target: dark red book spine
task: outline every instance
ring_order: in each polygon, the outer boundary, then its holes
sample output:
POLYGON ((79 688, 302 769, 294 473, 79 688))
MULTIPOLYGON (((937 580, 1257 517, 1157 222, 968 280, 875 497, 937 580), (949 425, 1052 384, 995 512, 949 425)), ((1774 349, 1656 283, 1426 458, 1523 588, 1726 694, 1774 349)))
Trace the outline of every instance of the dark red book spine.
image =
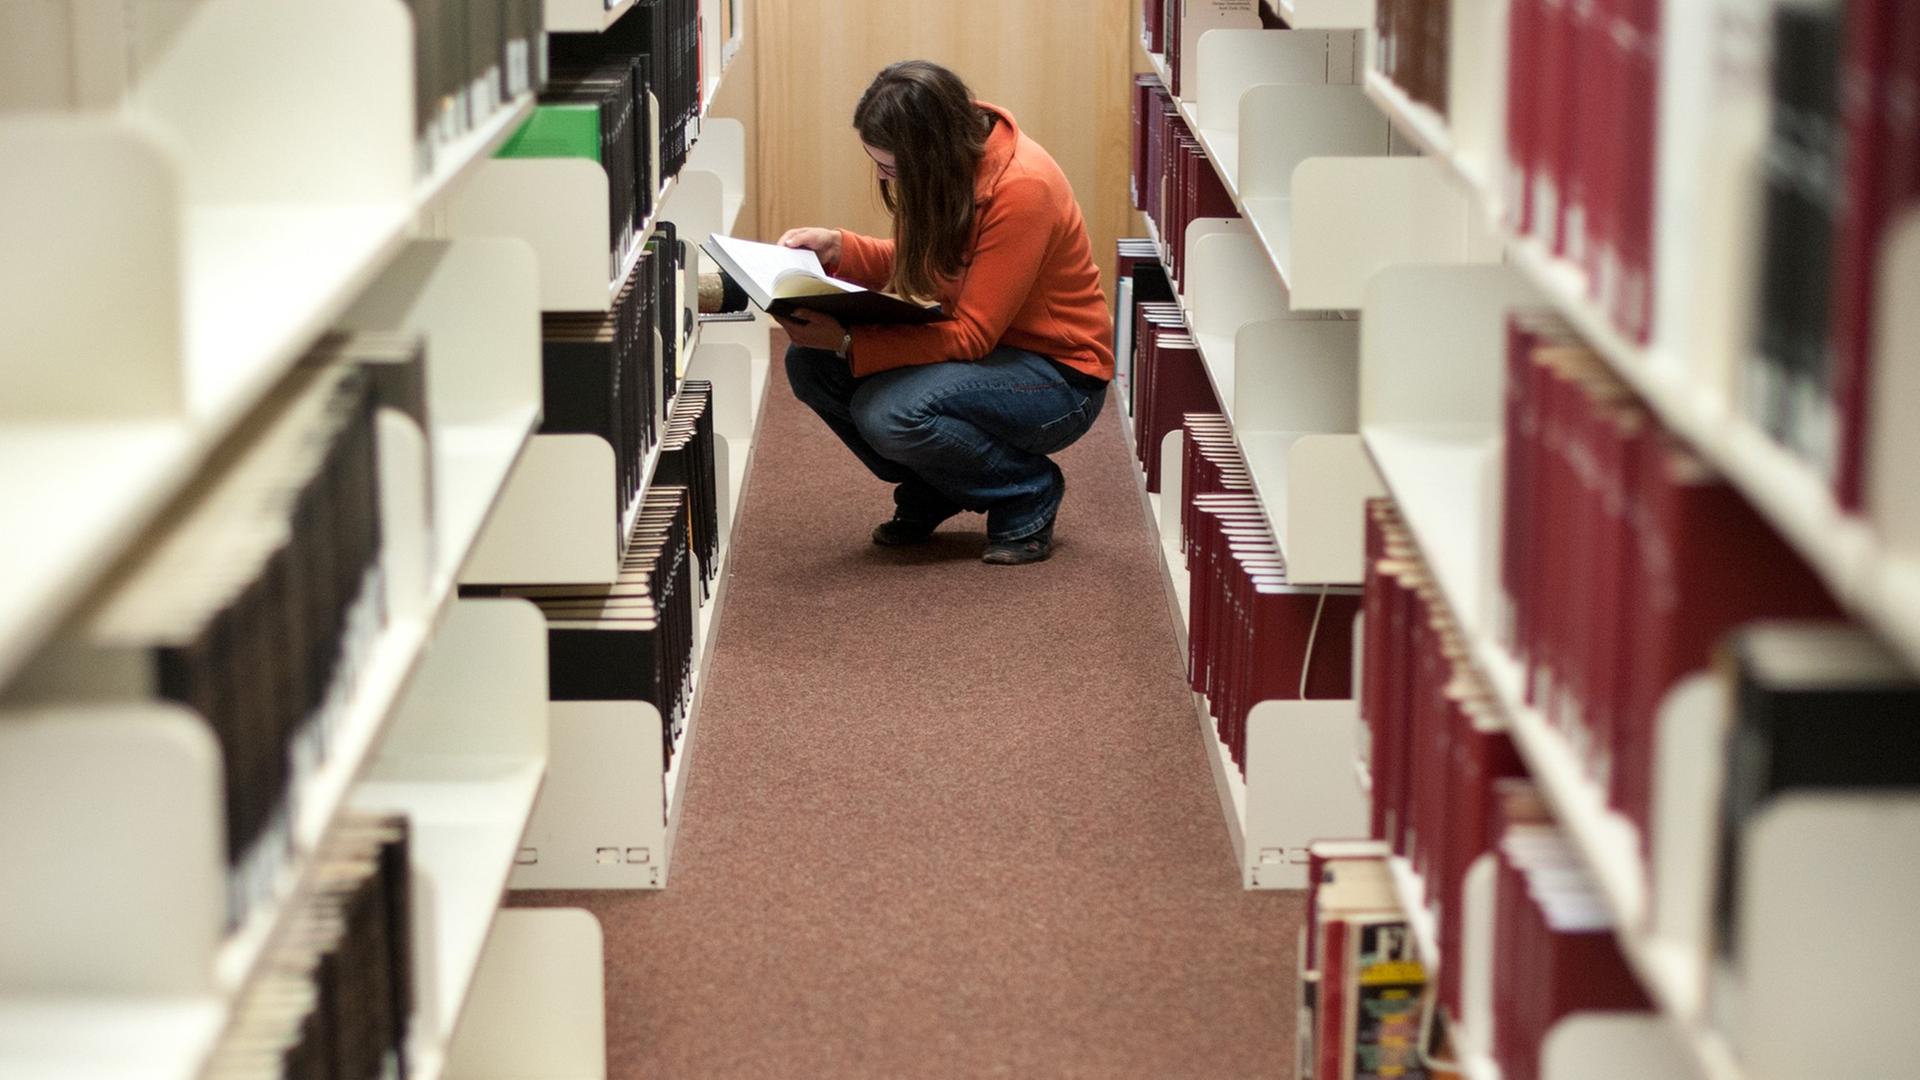
POLYGON ((1542 9, 1545 0, 1512 0, 1509 21, 1507 107, 1508 141, 1505 205, 1510 225, 1523 235, 1534 229, 1533 173, 1537 165, 1537 142, 1542 119, 1538 83, 1544 24, 1542 9))
POLYGON ((1895 115, 1897 25, 1901 0, 1855 0, 1847 5, 1846 36, 1840 107, 1844 141, 1842 195, 1837 209, 1830 323, 1830 345, 1833 358, 1832 394, 1838 426, 1832 488, 1839 504, 1850 511, 1859 509, 1863 501, 1867 400, 1871 370, 1878 259, 1885 233, 1902 199, 1881 183, 1896 143, 1916 137, 1910 130, 1899 130, 1890 122, 1895 115))
POLYGON ((1536 85, 1540 97, 1538 122, 1539 157, 1537 171, 1547 206, 1537 206, 1533 232, 1556 254, 1565 254, 1574 151, 1584 126, 1577 112, 1581 70, 1581 53, 1577 45, 1579 0, 1542 0, 1541 76, 1536 85))
POLYGON ((1619 163, 1613 182, 1616 189, 1614 219, 1613 320, 1622 333, 1643 344, 1651 339, 1654 323, 1655 253, 1654 249, 1656 148, 1660 51, 1660 0, 1620 0, 1624 40, 1618 106, 1622 135, 1617 144, 1619 163))

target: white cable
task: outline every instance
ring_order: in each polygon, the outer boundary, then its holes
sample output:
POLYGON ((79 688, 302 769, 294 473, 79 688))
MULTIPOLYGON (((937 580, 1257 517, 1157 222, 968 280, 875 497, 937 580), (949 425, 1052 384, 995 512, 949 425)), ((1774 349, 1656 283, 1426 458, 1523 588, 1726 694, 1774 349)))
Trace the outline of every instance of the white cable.
POLYGON ((1308 678, 1317 632, 1330 586, 1323 585, 1306 645, 1306 650, 1303 659, 1298 695, 1301 700, 1306 700, 1308 678))

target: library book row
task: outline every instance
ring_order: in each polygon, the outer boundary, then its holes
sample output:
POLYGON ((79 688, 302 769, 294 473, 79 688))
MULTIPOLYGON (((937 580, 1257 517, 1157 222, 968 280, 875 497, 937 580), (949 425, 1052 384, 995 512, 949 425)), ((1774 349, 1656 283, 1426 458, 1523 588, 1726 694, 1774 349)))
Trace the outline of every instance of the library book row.
POLYGON ((1586 6, 1522 0, 1488 6, 1395 2, 1377 8, 1380 42, 1365 88, 1404 135, 1420 146, 1503 240, 1511 264, 1582 331, 1612 367, 1771 519, 1847 608, 1877 628, 1910 660, 1920 658, 1920 546, 1910 429, 1919 339, 1909 318, 1920 242, 1920 141, 1911 111, 1920 75, 1920 19, 1909 5, 1878 0, 1767 4, 1627 2, 1586 6))
MULTIPOLYGON (((1583 912, 1627 975, 1630 1015, 1570 1027, 1554 1012, 1514 1015, 1453 988, 1447 1013, 1416 994, 1423 1066, 1475 1075, 1742 1077, 1899 1075, 1901 1026, 1868 988, 1897 984, 1920 950, 1893 909, 1916 883, 1888 868, 1915 862, 1912 782, 1862 761, 1896 745, 1882 732, 1841 740, 1848 761, 1820 779, 1771 762, 1826 768, 1798 750, 1756 752, 1752 743, 1808 737, 1809 727, 1778 731, 1747 689, 1858 692, 1876 708, 1841 707, 1852 722, 1884 721, 1910 687, 1913 655, 1885 597, 1872 606, 1833 571, 1832 546, 1780 513, 1781 490, 1758 491, 1756 459, 1732 460, 1630 364, 1621 333, 1567 278, 1463 179, 1462 162, 1388 77, 1450 87, 1456 135, 1482 132, 1458 90, 1483 74, 1420 68, 1411 38, 1483 44, 1493 5, 1422 4, 1344 22, 1327 7, 1244 3, 1159 11, 1181 30, 1135 85, 1134 194, 1150 235, 1119 248, 1116 333, 1145 501, 1164 538, 1169 590, 1189 652, 1197 709, 1246 884, 1295 889, 1326 878, 1310 866, 1315 841, 1378 843, 1383 774, 1366 678, 1377 653, 1365 607, 1376 589, 1365 499, 1386 491, 1454 632, 1438 652, 1476 675, 1458 681, 1479 696, 1468 731, 1498 731, 1535 804, 1513 823, 1553 822, 1547 865, 1567 867, 1570 885, 1543 913, 1583 912), (1815 885, 1785 871, 1781 844, 1824 867, 1815 885), (1308 457, 1309 438, 1349 441, 1359 457, 1308 457), (1347 234, 1343 260, 1319 252, 1316 228, 1347 234), (1358 662, 1336 690, 1320 664, 1358 662)), ((1391 844, 1381 868, 1406 927, 1383 956, 1529 1003, 1548 976, 1494 967, 1543 953, 1535 943, 1498 947, 1477 928, 1492 906, 1489 863, 1442 854, 1422 866, 1391 844)), ((1451 762, 1479 743, 1465 735, 1428 759, 1451 762)), ((1536 866, 1514 857, 1508 867, 1531 889, 1536 866)), ((1496 854, 1503 829, 1476 841, 1496 854)), ((1150 3, 1142 48, 1155 45, 1150 3)))
MULTIPOLYGON (((599 160, 603 99, 586 111, 592 149, 528 146, 556 113, 581 113, 573 71, 644 67, 625 30, 555 51, 554 82, 538 85, 550 51, 508 31, 482 89, 469 76, 454 121, 407 141, 406 181, 384 194, 334 183, 341 171, 379 178, 396 121, 415 117, 412 87, 436 85, 425 58, 457 54, 440 32, 412 39, 409 19, 464 35, 511 6, 353 3, 317 16, 307 5, 209 2, 126 25, 134 41, 100 40, 99 26, 42 27, 34 48, 74 62, 73 100, 7 80, 6 233, 51 256, 0 307, 0 323, 35 362, 6 368, 0 473, 22 495, 8 553, 12 578, 0 638, 0 851, 16 874, 0 944, 0 1073, 42 1076, 605 1075, 598 924, 583 911, 500 909, 505 887, 661 887, 666 879, 728 547, 768 369, 766 321, 697 312, 698 237, 729 231, 744 199, 742 126, 705 115, 722 66, 681 65, 699 80, 677 175, 599 160), (616 176, 653 186, 622 263, 608 261, 616 176), (547 285, 582 266, 597 280, 586 303, 554 302, 547 285), (260 89, 246 123, 216 124, 238 85, 260 89), (106 295, 129 317, 103 320, 83 301, 106 295), (321 58, 313 72, 288 59, 292 39, 321 58), (116 63, 119 87, 88 82, 116 63), (238 81, 204 87, 206 69, 238 81)), ((708 1, 620 6, 703 56, 732 56, 708 1)), ((670 87, 650 74, 649 116, 670 87)), ((461 36, 476 64, 496 52, 461 36)))
MULTIPOLYGON (((0 561, 37 570, 13 577, 0 604, 0 679, 13 672, 96 580, 95 573, 203 463, 221 438, 415 238, 518 237, 535 246, 543 310, 606 311, 641 249, 624 243, 630 264, 609 270, 610 172, 595 159, 494 157, 534 114, 546 47, 529 46, 528 83, 504 82, 505 59, 466 81, 498 88, 499 108, 482 110, 478 91, 447 99, 426 172, 415 130, 417 93, 441 79, 415 63, 414 46, 455 41, 417 36, 409 8, 397 0, 354 0, 322 10, 290 0, 211 0, 196 5, 143 5, 140 20, 69 20, 53 5, 26 5, 0 46, 1 215, 9 247, 1 318, 21 348, 8 352, 0 481, 22 495, 0 533, 0 561), (55 516, 34 510, 77 489, 100 496, 55 516), (112 259, 72 258, 73 250, 114 252, 112 259), (109 297, 116 318, 98 317, 109 297)), ((633 226, 645 238, 667 193, 689 187, 675 210, 690 237, 721 230, 743 199, 743 128, 716 122, 680 174, 654 173, 653 214, 633 226)), ((737 43, 702 35, 700 118, 737 43)), ((623 9, 647 17, 652 4, 623 9)))
MULTIPOLYGON (((1648 413, 1562 323, 1540 312, 1515 314, 1509 328, 1515 374, 1505 443, 1499 640, 1476 640, 1452 614, 1445 583, 1393 502, 1370 504, 1364 588, 1296 585, 1175 304, 1137 306, 1129 395, 1136 448, 1181 412, 1149 499, 1160 523, 1199 712, 1252 885, 1323 889, 1332 879, 1312 867, 1320 841, 1360 841, 1387 893, 1357 902, 1380 927, 1351 962, 1397 972, 1427 1057, 1473 1076, 1612 1076, 1627 1063, 1659 1077, 1815 1077, 1843 1062, 1867 1076, 1901 1054, 1884 989, 1920 951, 1887 922, 1913 882, 1886 867, 1920 824, 1920 783, 1909 721, 1920 700, 1920 680, 1869 633, 1852 623, 1764 519, 1648 413), (1572 952, 1551 971, 1512 966, 1563 948, 1572 952), (1540 787, 1579 809, 1577 838, 1540 787), (1643 905, 1632 922, 1620 919, 1623 886, 1643 905), (1549 1042, 1558 1021, 1579 1012, 1582 1022, 1549 1042), (1807 859, 1820 859, 1828 880, 1808 882, 1807 859), (1539 906, 1505 913, 1515 894, 1539 906), (1551 1007, 1524 1015, 1513 1002, 1551 1007)), ((1314 1021, 1362 1075, 1380 1051, 1355 1049, 1354 1024, 1379 1020, 1364 979, 1348 985, 1344 1019, 1314 1021)), ((1158 266, 1139 264, 1132 281, 1150 293, 1158 266)))

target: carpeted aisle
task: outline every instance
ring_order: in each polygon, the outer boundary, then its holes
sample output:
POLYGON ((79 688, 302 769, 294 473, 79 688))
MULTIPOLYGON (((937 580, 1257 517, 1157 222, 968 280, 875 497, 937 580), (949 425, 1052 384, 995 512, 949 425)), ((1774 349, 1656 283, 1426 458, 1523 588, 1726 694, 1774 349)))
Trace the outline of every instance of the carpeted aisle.
POLYGON ((736 541, 729 597, 702 708, 684 825, 665 892, 516 894, 516 903, 580 903, 600 916, 606 935, 610 1074, 617 1079, 1010 1077, 1189 1078, 1290 1077, 1296 897, 1242 892, 1188 700, 1157 566, 1112 402, 1093 431, 1061 458, 1070 483, 1051 562, 1011 568, 981 565, 982 517, 963 515, 923 548, 883 551, 868 544, 867 531, 890 510, 889 496, 792 396, 776 367, 736 541))

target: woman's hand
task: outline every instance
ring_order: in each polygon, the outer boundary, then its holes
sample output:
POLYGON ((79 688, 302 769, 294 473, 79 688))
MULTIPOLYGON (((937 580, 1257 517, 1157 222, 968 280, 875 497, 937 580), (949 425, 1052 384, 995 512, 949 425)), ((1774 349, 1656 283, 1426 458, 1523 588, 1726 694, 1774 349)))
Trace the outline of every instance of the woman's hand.
POLYGON ((838 266, 842 252, 839 230, 819 227, 803 227, 788 230, 780 236, 779 243, 783 247, 808 249, 816 253, 824 267, 831 272, 838 266))
POLYGON ((793 343, 804 347, 833 352, 839 351, 847 331, 838 320, 827 314, 815 311, 800 311, 788 316, 775 316, 776 320, 788 333, 793 343))

